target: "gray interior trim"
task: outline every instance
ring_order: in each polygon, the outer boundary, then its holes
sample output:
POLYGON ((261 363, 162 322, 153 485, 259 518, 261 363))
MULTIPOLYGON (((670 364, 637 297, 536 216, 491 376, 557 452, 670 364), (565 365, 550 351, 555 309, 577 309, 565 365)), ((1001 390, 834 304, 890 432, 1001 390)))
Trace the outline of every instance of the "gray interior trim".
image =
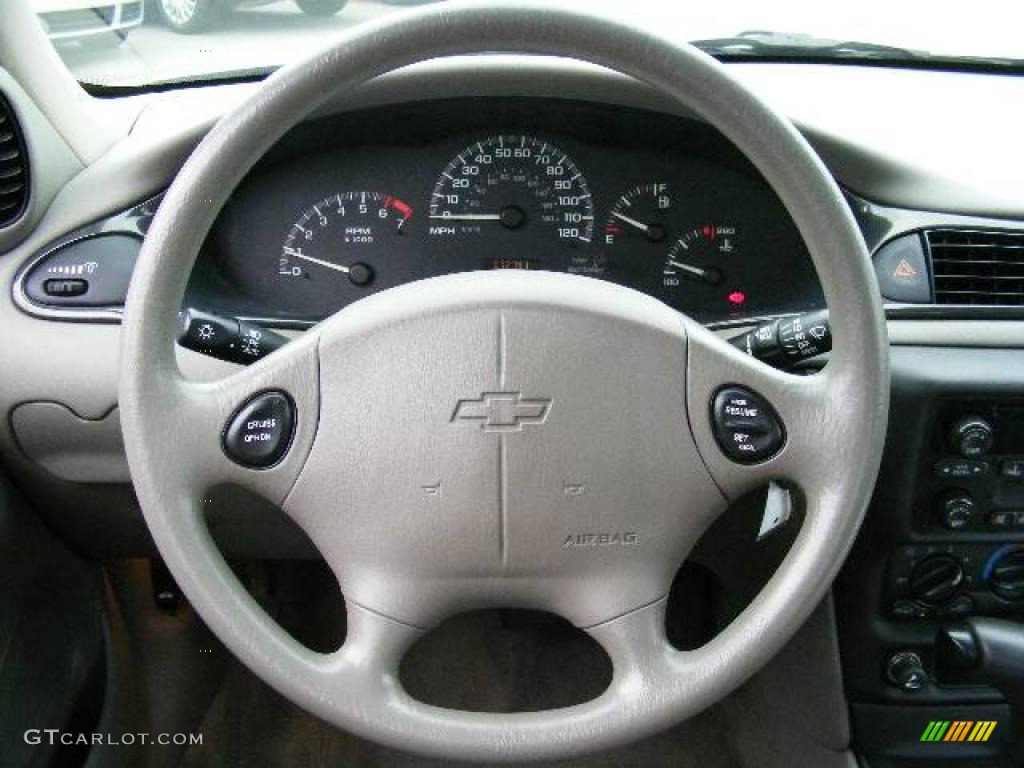
POLYGON ((52 200, 72 176, 80 171, 82 167, 67 145, 56 132, 28 95, 7 71, 0 67, 0 93, 4 94, 10 104, 21 127, 28 154, 30 190, 28 204, 20 218, 7 227, 0 227, 0 261, 4 256, 4 252, 11 249, 28 236, 39 222, 52 200))
POLYGON ((993 230, 1024 230, 1024 220, 1020 217, 1000 217, 960 214, 940 208, 935 210, 921 210, 901 206, 885 205, 868 200, 853 194, 847 194, 855 216, 861 221, 869 251, 873 252, 885 242, 908 233, 929 229, 943 229, 947 228, 993 230))
POLYGON ((124 450, 118 411, 114 409, 100 419, 82 419, 65 406, 52 402, 35 402, 21 404, 11 412, 11 426, 21 449, 30 458, 61 479, 79 482, 129 482, 130 478, 124 450))
POLYGON ((130 98, 105 102, 92 98, 80 87, 46 36, 30 2, 7 2, 3 9, 3 23, 0 27, 0 65, 17 81, 81 164, 87 165, 96 160, 126 133, 145 99, 130 98))
POLYGON ((903 208, 1005 218, 1024 218, 1024 200, 1020 194, 1019 179, 1024 177, 1024 155, 1015 150, 1024 94, 1024 79, 1013 76, 876 67, 770 64, 755 66, 737 65, 744 82, 801 128, 843 185, 857 194, 881 204, 903 208), (981 108, 937 109, 937 105, 985 105, 981 108))
MULTIPOLYGON (((890 320, 887 324, 891 344, 901 346, 961 347, 1015 349, 1024 348, 1024 322, 974 321, 890 320)), ((128 482, 127 465, 119 435, 117 449, 105 442, 101 445, 82 443, 80 458, 77 458, 73 478, 62 466, 55 467, 44 461, 43 466, 48 470, 64 478, 86 483, 112 482, 117 481, 128 482), (97 455, 86 455, 87 450, 97 450, 97 455)), ((238 368, 186 350, 178 350, 179 364, 190 378, 214 380, 238 368)), ((33 459, 41 452, 25 450, 26 434, 30 441, 60 439, 60 433, 47 433, 35 436, 23 425, 19 448, 33 459)), ((724 339, 749 330, 750 325, 718 329, 718 334, 724 339)), ((69 390, 66 394, 72 404, 81 404, 80 398, 74 397, 75 392, 69 390)), ((111 407, 115 400, 111 397, 109 401, 111 407)), ((82 365, 88 364, 83 356, 82 365)), ((298 336, 295 331, 287 335, 298 336)), ((34 390, 30 387, 25 394, 34 390)))
POLYGON ((889 320, 888 325, 889 337, 892 344, 904 346, 931 346, 1017 349, 1024 348, 1024 322, 985 320, 889 320))

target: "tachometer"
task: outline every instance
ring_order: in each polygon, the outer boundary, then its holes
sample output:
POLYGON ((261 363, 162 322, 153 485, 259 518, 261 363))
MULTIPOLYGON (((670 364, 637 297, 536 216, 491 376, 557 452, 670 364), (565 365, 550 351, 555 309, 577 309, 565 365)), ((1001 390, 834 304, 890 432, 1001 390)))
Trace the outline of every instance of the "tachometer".
MULTIPOLYGON (((590 243, 593 235, 594 213, 590 190, 583 174, 566 154, 556 147, 537 138, 521 135, 498 135, 479 141, 465 148, 445 167, 434 188, 429 208, 430 234, 436 237, 453 237, 484 234, 497 240, 510 239, 525 231, 545 231, 564 243, 574 245, 590 243)), ((532 257, 525 253, 515 255, 517 264, 532 257)))
POLYGON ((290 229, 284 241, 278 261, 278 275, 290 279, 308 277, 320 273, 327 275, 333 274, 357 286, 366 286, 375 278, 375 268, 363 254, 386 238, 400 236, 412 212, 411 206, 391 195, 382 192, 350 191, 335 194, 320 200, 301 213, 290 229))

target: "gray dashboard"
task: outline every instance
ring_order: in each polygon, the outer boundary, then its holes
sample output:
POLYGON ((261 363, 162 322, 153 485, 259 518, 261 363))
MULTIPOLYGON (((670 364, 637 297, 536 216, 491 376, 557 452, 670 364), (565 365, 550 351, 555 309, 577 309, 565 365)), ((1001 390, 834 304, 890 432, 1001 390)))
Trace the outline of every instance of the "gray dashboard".
MULTIPOLYGON (((1015 160, 1000 165, 985 153, 995 148, 960 144, 940 125, 923 132, 919 99, 938 91, 968 94, 981 82, 991 91, 993 109, 1013 112, 1013 95, 1022 89, 1018 80, 940 73, 901 72, 867 68, 735 64, 737 74, 794 118, 847 190, 870 247, 905 232, 934 225, 1020 227, 1024 201, 1007 194, 1015 160), (869 94, 887 105, 887 115, 857 107, 846 94, 869 94), (942 180, 969 160, 975 167, 973 176, 942 180)), ((116 390, 119 332, 117 324, 61 321, 28 315, 7 298, 0 303, 0 343, 9 362, 0 381, 0 408, 6 416, 0 440, 5 460, 15 467, 58 527, 88 550, 138 551, 147 538, 132 506, 117 430, 116 390), (118 530, 104 539, 95 535, 97 519, 118 530), (47 457, 43 465, 28 458, 28 452, 47 457), (41 439, 32 435, 62 435, 60 440, 41 439), (34 409, 42 421, 25 421, 34 409)), ((31 215, 39 224, 0 257, 0 275, 8 297, 18 270, 33 257, 73 231, 129 209, 163 190, 187 155, 220 114, 252 92, 253 85, 240 84, 156 94, 111 106, 119 117, 131 106, 137 111, 129 131, 80 171, 67 162, 61 171, 39 176, 31 215)), ((469 98, 544 99, 603 105, 608 111, 638 110, 699 127, 697 115, 677 113, 637 82, 594 66, 558 59, 501 55, 468 57, 428 62, 367 84, 343 104, 329 104, 314 118, 342 120, 354 112, 469 98)), ((1024 323, 967 317, 955 320, 899 320, 899 311, 891 314, 890 335, 900 344, 1007 346, 1021 343, 1024 323)), ((217 379, 233 366, 181 349, 178 362, 189 376, 217 379)), ((492 135, 472 127, 438 155, 448 161, 468 137, 492 135)), ((433 162, 418 195, 430 190, 440 171, 433 162)), ((730 172, 743 176, 742 162, 717 156, 730 172)), ((16 107, 27 103, 29 94, 15 93, 16 107)), ((29 136, 41 164, 40 139, 29 136)), ((610 198, 599 217, 609 215, 610 198)), ((978 123, 979 136, 991 130, 978 123)))

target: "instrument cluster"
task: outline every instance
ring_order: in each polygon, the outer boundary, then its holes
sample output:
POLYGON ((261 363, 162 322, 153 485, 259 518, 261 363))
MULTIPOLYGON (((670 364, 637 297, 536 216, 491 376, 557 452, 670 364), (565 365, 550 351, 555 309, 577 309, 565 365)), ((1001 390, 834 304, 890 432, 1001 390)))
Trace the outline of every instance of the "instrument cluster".
POLYGON ((414 280, 460 271, 506 269, 566 272, 615 282, 642 291, 705 323, 723 323, 824 307, 821 291, 805 247, 785 209, 753 168, 718 134, 698 123, 664 115, 587 104, 522 100, 426 103, 353 114, 301 126, 250 173, 219 217, 190 284, 190 304, 281 325, 312 324, 368 294, 414 280))

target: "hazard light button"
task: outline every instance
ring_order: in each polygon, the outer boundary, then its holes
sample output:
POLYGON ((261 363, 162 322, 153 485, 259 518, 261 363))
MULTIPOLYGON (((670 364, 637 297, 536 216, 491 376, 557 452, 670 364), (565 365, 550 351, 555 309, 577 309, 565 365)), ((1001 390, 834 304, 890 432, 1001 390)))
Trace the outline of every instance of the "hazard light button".
POLYGON ((922 238, 920 234, 910 234, 891 240, 876 252, 874 259, 874 265, 882 296, 890 302, 903 303, 931 303, 932 297, 931 280, 922 238))

